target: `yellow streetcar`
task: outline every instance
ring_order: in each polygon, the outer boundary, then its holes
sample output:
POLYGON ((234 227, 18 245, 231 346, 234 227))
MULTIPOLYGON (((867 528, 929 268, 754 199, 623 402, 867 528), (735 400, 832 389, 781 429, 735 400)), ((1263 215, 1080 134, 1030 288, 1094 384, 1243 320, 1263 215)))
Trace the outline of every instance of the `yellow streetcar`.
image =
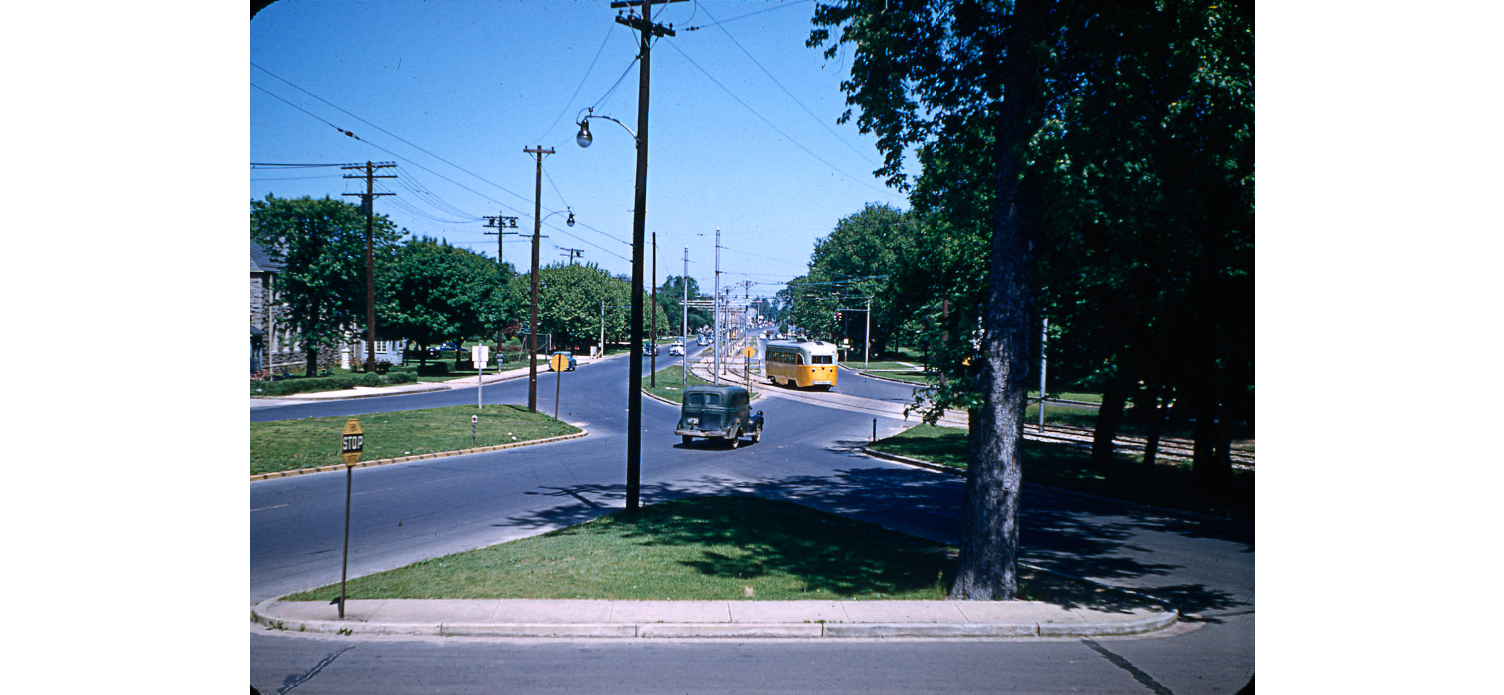
POLYGON ((765 356, 766 372, 773 383, 786 386, 792 384, 801 388, 822 386, 828 389, 837 383, 837 349, 834 344, 819 341, 785 340, 781 341, 769 341, 766 345, 765 356))

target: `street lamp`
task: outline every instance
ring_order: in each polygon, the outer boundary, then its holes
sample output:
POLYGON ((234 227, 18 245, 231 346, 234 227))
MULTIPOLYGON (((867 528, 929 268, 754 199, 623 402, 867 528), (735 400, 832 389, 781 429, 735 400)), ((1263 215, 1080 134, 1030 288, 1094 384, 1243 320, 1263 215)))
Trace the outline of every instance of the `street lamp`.
POLYGON ((585 115, 576 122, 580 129, 576 137, 577 144, 583 148, 589 147, 594 140, 589 130, 588 120, 592 118, 603 119, 617 123, 633 137, 635 143, 640 146, 641 142, 637 136, 630 128, 620 121, 610 116, 593 114, 593 107, 587 107, 585 115))
POLYGON ((545 221, 554 215, 567 213, 566 225, 572 228, 575 224, 574 214, 571 209, 566 208, 566 211, 556 211, 544 216, 540 222, 545 221))

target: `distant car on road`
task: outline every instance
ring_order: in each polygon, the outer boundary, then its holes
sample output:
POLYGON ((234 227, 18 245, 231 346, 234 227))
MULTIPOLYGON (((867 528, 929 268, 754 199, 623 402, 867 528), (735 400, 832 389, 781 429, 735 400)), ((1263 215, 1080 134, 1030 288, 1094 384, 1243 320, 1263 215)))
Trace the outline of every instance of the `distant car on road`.
POLYGON ((642 348, 642 354, 656 356, 660 352, 657 344, 649 342, 644 342, 642 348))
POLYGON ((751 412, 749 392, 744 387, 728 385, 693 385, 684 390, 681 416, 675 433, 681 436, 683 445, 687 447, 695 437, 725 440, 733 450, 738 447, 742 436, 749 435, 753 444, 760 441, 764 423, 763 411, 751 412))
MULTIPOLYGON (((576 367, 576 360, 572 352, 568 351, 557 351, 551 354, 554 355, 564 355, 567 359, 567 368, 563 371, 574 371, 576 367)), ((552 360, 550 360, 550 370, 553 371, 553 367, 552 360)))
POLYGON ((669 354, 671 356, 683 356, 685 353, 685 347, 681 344, 675 344, 670 347, 669 354))

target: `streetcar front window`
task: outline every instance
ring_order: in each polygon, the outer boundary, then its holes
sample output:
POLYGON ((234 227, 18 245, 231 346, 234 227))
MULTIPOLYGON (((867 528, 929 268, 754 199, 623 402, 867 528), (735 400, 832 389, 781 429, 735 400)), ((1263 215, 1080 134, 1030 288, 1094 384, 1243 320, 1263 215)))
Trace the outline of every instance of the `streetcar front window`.
POLYGON ((817 355, 812 357, 813 364, 833 364, 832 357, 828 355, 817 355))

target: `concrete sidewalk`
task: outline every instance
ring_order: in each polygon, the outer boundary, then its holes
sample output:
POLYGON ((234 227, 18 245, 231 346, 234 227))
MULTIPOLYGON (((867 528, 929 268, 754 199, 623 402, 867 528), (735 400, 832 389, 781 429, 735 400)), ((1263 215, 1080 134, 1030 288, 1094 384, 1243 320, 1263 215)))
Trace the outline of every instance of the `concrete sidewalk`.
POLYGON ((271 629, 336 634, 496 637, 631 638, 1005 638, 1141 635, 1176 625, 1178 613, 1170 608, 1135 607, 1110 611, 1029 601, 647 601, 500 599, 478 600, 352 600, 347 603, 345 621, 338 620, 337 606, 324 602, 290 602, 272 599, 255 606, 252 620, 271 629))
MULTIPOLYGON (((350 389, 294 394, 263 398, 252 398, 253 403, 259 400, 273 400, 281 402, 299 402, 322 401, 374 397, 429 392, 474 387, 478 384, 475 376, 467 376, 436 382, 424 382, 382 387, 371 387, 357 386, 350 389)), ((482 385, 489 385, 497 382, 528 377, 531 368, 525 365, 521 367, 516 367, 495 373, 485 374, 479 378, 482 385)), ((576 356, 577 368, 606 359, 611 359, 627 353, 618 353, 602 358, 576 356)), ((540 356, 538 371, 540 376, 551 372, 547 360, 540 356)))

